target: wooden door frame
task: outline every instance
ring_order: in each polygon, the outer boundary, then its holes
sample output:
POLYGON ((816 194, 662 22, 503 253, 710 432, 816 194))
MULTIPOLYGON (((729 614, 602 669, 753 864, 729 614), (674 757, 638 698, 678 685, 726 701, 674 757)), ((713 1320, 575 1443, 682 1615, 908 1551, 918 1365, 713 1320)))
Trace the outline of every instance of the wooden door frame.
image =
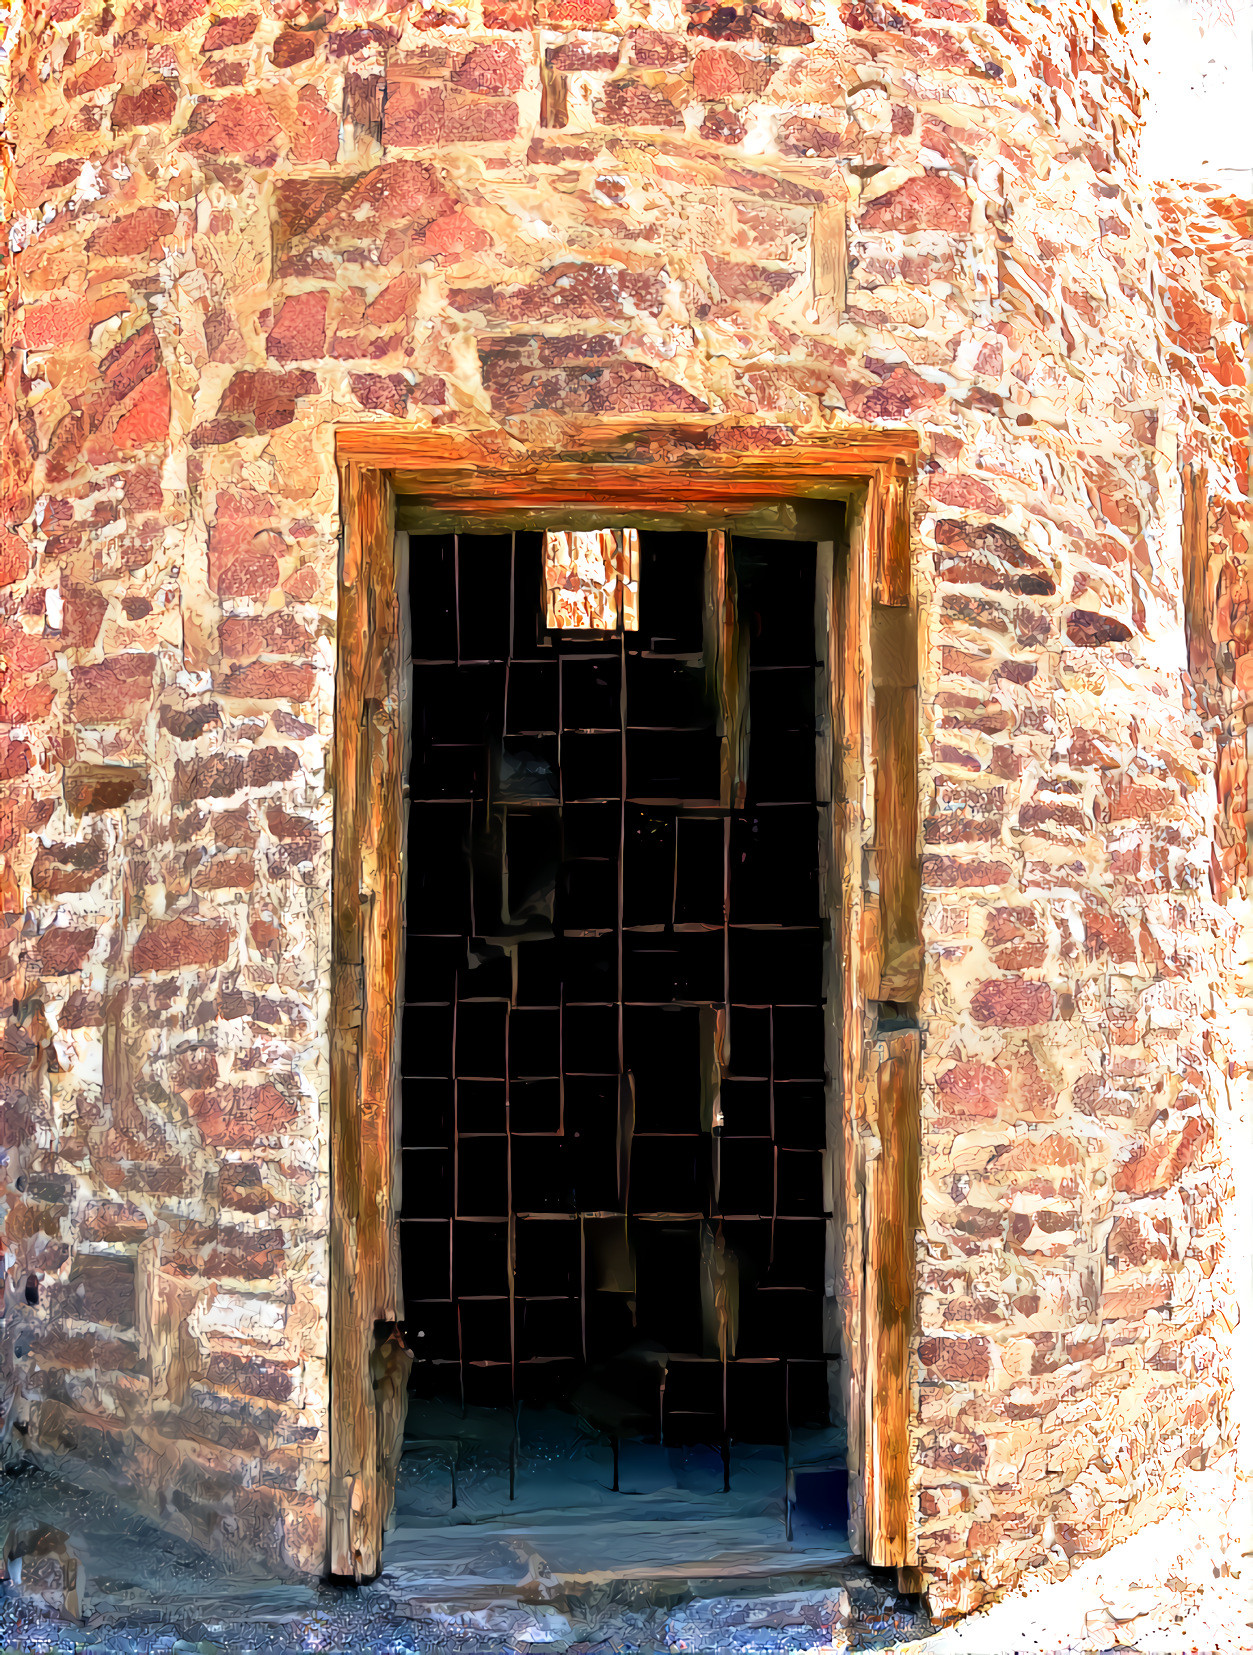
POLYGON ((638 445, 616 456, 622 433, 591 434, 578 457, 374 421, 337 430, 341 507, 334 754, 330 1119, 331 1215, 328 1360, 330 1397, 329 1573, 361 1580, 377 1574, 391 1493, 386 1418, 378 1395, 377 1329, 401 1316, 397 1219, 397 1009, 403 990, 403 851, 407 796, 407 601, 397 551, 395 494, 416 495, 430 508, 459 511, 589 504, 608 510, 843 497, 849 512, 849 556, 838 563, 832 618, 838 649, 830 702, 834 773, 826 877, 831 912, 837 915, 841 1010, 832 1045, 844 1107, 831 1176, 836 1245, 828 1270, 842 1314, 841 1373, 847 1422, 851 1544, 870 1564, 899 1567, 904 1589, 919 1589, 910 1452, 915 1236, 919 1223, 921 908, 918 736, 919 633, 913 580, 908 492, 917 437, 913 431, 865 431, 753 453, 683 447, 693 434, 673 427, 632 433, 638 445), (646 441, 666 459, 639 459, 646 441))

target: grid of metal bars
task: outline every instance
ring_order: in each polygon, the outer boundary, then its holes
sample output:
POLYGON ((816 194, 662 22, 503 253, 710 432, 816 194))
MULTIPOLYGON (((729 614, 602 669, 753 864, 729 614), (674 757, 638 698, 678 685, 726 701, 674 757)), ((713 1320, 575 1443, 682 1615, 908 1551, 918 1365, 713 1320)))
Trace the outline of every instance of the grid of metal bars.
POLYGON ((417 1389, 490 1405, 567 1401, 590 1373, 598 1378, 606 1431, 676 1440, 781 1442, 791 1424, 826 1422, 829 1399, 823 1309, 826 1250, 823 929, 819 914, 819 798, 815 795, 815 544, 734 540, 740 618, 749 644, 749 754, 744 808, 720 808, 720 739, 708 696, 703 625, 709 536, 642 532, 639 632, 589 636, 545 630, 539 534, 409 537, 414 691, 402 1091, 404 1288, 417 1389), (623 1352, 646 1341, 662 1358, 648 1365, 623 1363, 623 1352))

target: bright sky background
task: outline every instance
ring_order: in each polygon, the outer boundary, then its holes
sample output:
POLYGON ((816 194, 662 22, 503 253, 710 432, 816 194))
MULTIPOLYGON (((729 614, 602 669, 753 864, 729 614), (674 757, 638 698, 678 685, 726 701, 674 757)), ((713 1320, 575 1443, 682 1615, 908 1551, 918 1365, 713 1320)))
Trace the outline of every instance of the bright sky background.
POLYGON ((1136 34, 1150 33, 1148 45, 1136 44, 1144 57, 1149 95, 1141 153, 1142 173, 1148 178, 1214 182, 1234 194, 1253 195, 1253 0, 1145 0, 1127 12, 1136 34))

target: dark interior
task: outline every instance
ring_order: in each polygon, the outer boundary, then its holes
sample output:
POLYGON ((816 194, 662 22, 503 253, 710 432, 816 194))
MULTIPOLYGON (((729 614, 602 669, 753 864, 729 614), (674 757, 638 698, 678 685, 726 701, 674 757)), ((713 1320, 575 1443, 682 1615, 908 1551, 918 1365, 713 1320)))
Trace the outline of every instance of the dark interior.
POLYGON ((720 806, 720 740, 703 657, 707 534, 640 532, 639 631, 595 634, 545 630, 540 533, 410 535, 413 695, 402 1075, 402 1278, 413 1367, 408 1439, 435 1466, 416 1514, 452 1522, 490 1516, 579 1444, 608 1493, 686 1487, 714 1498, 752 1483, 786 1530, 840 1531, 845 1521, 842 1436, 835 1406, 834 1317, 823 1317, 828 1233, 823 1167, 827 1133, 824 985, 815 750, 817 543, 731 536, 738 614, 749 655, 748 783, 742 809, 720 806), (714 1057, 720 1014, 724 1064, 714 1057))

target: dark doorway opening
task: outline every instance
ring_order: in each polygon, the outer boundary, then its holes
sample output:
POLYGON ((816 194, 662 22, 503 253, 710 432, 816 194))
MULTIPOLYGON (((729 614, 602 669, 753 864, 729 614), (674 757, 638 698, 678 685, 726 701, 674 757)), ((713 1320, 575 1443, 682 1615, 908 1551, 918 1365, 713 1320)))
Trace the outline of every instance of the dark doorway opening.
POLYGON ((833 502, 814 520, 706 531, 701 525, 639 528, 638 629, 591 633, 548 626, 541 529, 409 534, 412 706, 404 1009, 401 1022, 401 1260, 406 1340, 415 1357, 396 1518, 408 1529, 571 1527, 580 1565, 614 1567, 628 1524, 667 1563, 735 1553, 773 1570, 792 1556, 846 1553, 845 1430, 840 1414, 830 1178, 840 1102, 830 845, 832 567, 842 548, 843 508, 833 502))

